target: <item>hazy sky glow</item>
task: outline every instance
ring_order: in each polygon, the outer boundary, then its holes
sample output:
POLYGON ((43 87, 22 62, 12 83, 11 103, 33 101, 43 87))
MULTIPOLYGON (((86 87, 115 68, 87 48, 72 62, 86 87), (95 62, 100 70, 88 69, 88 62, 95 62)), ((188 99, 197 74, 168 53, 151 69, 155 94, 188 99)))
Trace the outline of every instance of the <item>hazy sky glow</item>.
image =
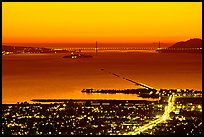
POLYGON ((165 42, 175 42, 192 38, 202 38, 202 2, 132 2, 127 3, 123 2, 115 3, 109 2, 68 2, 19 2, 2 2, 2 33, 3 43, 89 43, 97 40, 101 42, 121 42, 128 43, 164 41, 165 42))

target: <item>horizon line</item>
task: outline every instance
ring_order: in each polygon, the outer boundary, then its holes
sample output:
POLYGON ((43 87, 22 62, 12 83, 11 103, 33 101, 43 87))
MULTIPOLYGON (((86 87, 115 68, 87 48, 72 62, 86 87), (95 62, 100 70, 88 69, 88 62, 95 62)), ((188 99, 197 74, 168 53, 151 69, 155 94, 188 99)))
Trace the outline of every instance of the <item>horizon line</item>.
POLYGON ((156 42, 102 42, 96 41, 94 42, 74 42, 60 43, 55 42, 57 43, 54 42, 50 43, 41 42, 43 43, 37 43, 39 42, 33 43, 2 43, 2 45, 7 44, 95 44, 97 42, 98 44, 102 43, 100 44, 158 44, 159 42, 162 43, 168 43, 166 44, 171 43, 176 43, 174 42, 164 42, 160 41, 156 42))

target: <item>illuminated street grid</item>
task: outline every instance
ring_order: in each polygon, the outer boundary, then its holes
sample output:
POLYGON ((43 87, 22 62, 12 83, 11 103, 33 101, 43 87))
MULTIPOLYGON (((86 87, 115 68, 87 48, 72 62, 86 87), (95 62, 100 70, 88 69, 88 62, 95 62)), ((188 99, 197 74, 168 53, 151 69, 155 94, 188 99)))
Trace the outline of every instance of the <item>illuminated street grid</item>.
POLYGON ((196 103, 188 103, 189 100, 188 99, 184 100, 181 100, 177 99, 173 107, 172 112, 168 113, 170 114, 169 117, 166 122, 160 123, 149 129, 144 132, 140 133, 143 135, 178 135, 201 135, 203 134, 202 129, 202 99, 199 100, 201 101, 194 101, 196 100, 192 101, 196 103))
POLYGON ((122 135, 151 134, 155 135, 176 134, 195 135, 202 134, 202 103, 202 98, 196 103, 190 103, 189 104, 189 100, 184 101, 180 98, 176 98, 172 95, 168 97, 168 102, 164 103, 158 102, 147 104, 124 104, 120 103, 112 105, 110 105, 107 103, 103 105, 99 105, 96 103, 91 105, 77 104, 62 103, 46 104, 27 104, 27 103, 8 105, 2 105, 2 134, 23 135, 50 135, 59 135, 57 134, 66 135, 122 135))
POLYGON ((160 104, 146 104, 124 105, 120 104, 110 105, 91 105, 87 106, 83 105, 70 105, 63 103, 59 104, 55 103, 56 104, 31 104, 7 105, 3 105, 2 132, 3 134, 24 135, 33 135, 44 134, 42 135, 51 134, 55 135, 57 134, 84 135, 88 134, 89 135, 100 135, 123 134, 127 132, 131 131, 135 128, 141 126, 150 122, 151 120, 156 119, 164 113, 164 107, 160 104))

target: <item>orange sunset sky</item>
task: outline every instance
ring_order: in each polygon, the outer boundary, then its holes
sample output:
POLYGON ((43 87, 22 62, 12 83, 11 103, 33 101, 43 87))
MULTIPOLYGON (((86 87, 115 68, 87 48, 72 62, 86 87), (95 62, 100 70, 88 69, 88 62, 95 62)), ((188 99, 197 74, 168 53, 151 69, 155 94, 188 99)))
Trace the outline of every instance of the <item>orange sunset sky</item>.
POLYGON ((143 42, 145 43, 158 41, 169 42, 176 42, 190 39, 191 38, 202 38, 202 2, 121 2, 48 2, 2 2, 2 44, 13 43, 88 43, 98 41, 106 43, 139 43, 143 42))

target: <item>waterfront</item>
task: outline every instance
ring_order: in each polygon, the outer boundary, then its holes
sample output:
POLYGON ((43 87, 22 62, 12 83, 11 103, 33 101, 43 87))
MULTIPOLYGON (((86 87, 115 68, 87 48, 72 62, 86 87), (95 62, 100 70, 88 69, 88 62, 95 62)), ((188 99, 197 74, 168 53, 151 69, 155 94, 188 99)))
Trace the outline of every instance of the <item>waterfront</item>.
POLYGON ((163 88, 176 89, 176 88, 200 90, 202 89, 202 54, 190 54, 186 53, 172 54, 145 53, 133 52, 120 52, 100 53, 97 54, 93 53, 93 58, 88 59, 67 59, 61 58, 66 54, 44 54, 10 55, 2 56, 2 103, 12 103, 28 101, 37 98, 56 98, 63 99, 67 98, 78 99, 120 99, 129 100, 142 99, 135 95, 117 94, 84 94, 80 91, 85 88, 104 89, 123 89, 138 88, 137 86, 124 80, 105 73, 100 70, 102 68, 121 75, 136 81, 149 85, 158 89, 163 88))

